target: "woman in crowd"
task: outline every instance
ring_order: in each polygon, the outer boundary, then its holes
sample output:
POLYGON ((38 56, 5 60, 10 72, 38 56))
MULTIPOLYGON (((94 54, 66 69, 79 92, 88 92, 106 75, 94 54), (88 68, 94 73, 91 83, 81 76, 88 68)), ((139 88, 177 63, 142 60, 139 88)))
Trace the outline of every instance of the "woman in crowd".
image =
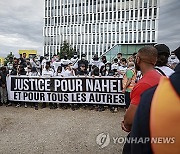
POLYGON ((62 70, 62 66, 58 66, 57 70, 55 74, 55 76, 59 76, 63 77, 62 70))
POLYGON ((130 104, 130 94, 134 86, 135 86, 136 76, 135 66, 133 62, 129 62, 128 64, 128 68, 126 72, 123 77, 123 88, 122 93, 126 94, 125 95, 126 110, 129 106, 130 104))

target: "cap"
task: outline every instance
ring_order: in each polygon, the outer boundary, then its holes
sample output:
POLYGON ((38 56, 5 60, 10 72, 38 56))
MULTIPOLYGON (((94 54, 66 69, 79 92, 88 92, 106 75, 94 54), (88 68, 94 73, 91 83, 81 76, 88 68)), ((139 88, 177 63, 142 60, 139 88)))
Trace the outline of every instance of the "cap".
POLYGON ((154 46, 157 50, 158 51, 158 55, 161 54, 165 54, 169 56, 170 55, 170 51, 169 47, 164 44, 158 44, 154 46))
POLYGON ((178 47, 174 52, 178 59, 180 60, 180 47, 178 47))

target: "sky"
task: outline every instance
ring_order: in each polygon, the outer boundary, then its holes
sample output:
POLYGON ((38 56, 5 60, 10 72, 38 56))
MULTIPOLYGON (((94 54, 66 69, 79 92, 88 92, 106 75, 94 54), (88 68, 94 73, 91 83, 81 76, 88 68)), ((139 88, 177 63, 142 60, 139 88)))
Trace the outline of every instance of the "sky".
MULTIPOLYGON (((23 49, 33 49, 38 51, 38 54, 42 54, 43 46, 43 28, 44 6, 44 0, 1 0, 0 3, 0 57, 4 57, 12 51, 17 57, 18 53, 18 50, 23 49)), ((160 11, 159 26, 158 43, 164 43, 169 46, 170 50, 175 50, 180 44, 180 22, 179 18, 180 12, 180 0, 160 0, 160 11)))

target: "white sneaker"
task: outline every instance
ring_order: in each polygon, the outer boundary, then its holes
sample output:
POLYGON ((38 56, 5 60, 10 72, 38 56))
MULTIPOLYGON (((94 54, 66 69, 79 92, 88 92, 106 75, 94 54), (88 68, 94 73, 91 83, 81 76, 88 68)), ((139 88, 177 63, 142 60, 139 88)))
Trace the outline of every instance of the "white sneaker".
POLYGON ((116 106, 114 109, 114 112, 118 112, 118 108, 116 106))
POLYGON ((16 108, 20 107, 20 106, 19 102, 16 106, 16 108))
POLYGON ((25 103, 24 107, 27 108, 27 104, 25 103))

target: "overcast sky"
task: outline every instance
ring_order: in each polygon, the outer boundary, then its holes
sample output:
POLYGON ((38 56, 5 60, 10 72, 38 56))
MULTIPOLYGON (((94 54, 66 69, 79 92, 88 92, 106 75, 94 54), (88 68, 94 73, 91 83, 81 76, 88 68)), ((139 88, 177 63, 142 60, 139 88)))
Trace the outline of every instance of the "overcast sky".
MULTIPOLYGON (((43 44, 43 38, 42 34, 43 20, 44 12, 43 14, 44 6, 44 0, 1 0, 0 3, 0 57, 4 57, 11 51, 16 55, 18 55, 18 49, 33 49, 38 50, 38 54, 42 54, 43 44)), ((170 48, 172 50, 176 49, 180 44, 180 22, 179 18, 180 12, 180 0, 160 0, 160 9, 159 30, 159 34, 158 43, 163 43, 167 44, 170 48)))

